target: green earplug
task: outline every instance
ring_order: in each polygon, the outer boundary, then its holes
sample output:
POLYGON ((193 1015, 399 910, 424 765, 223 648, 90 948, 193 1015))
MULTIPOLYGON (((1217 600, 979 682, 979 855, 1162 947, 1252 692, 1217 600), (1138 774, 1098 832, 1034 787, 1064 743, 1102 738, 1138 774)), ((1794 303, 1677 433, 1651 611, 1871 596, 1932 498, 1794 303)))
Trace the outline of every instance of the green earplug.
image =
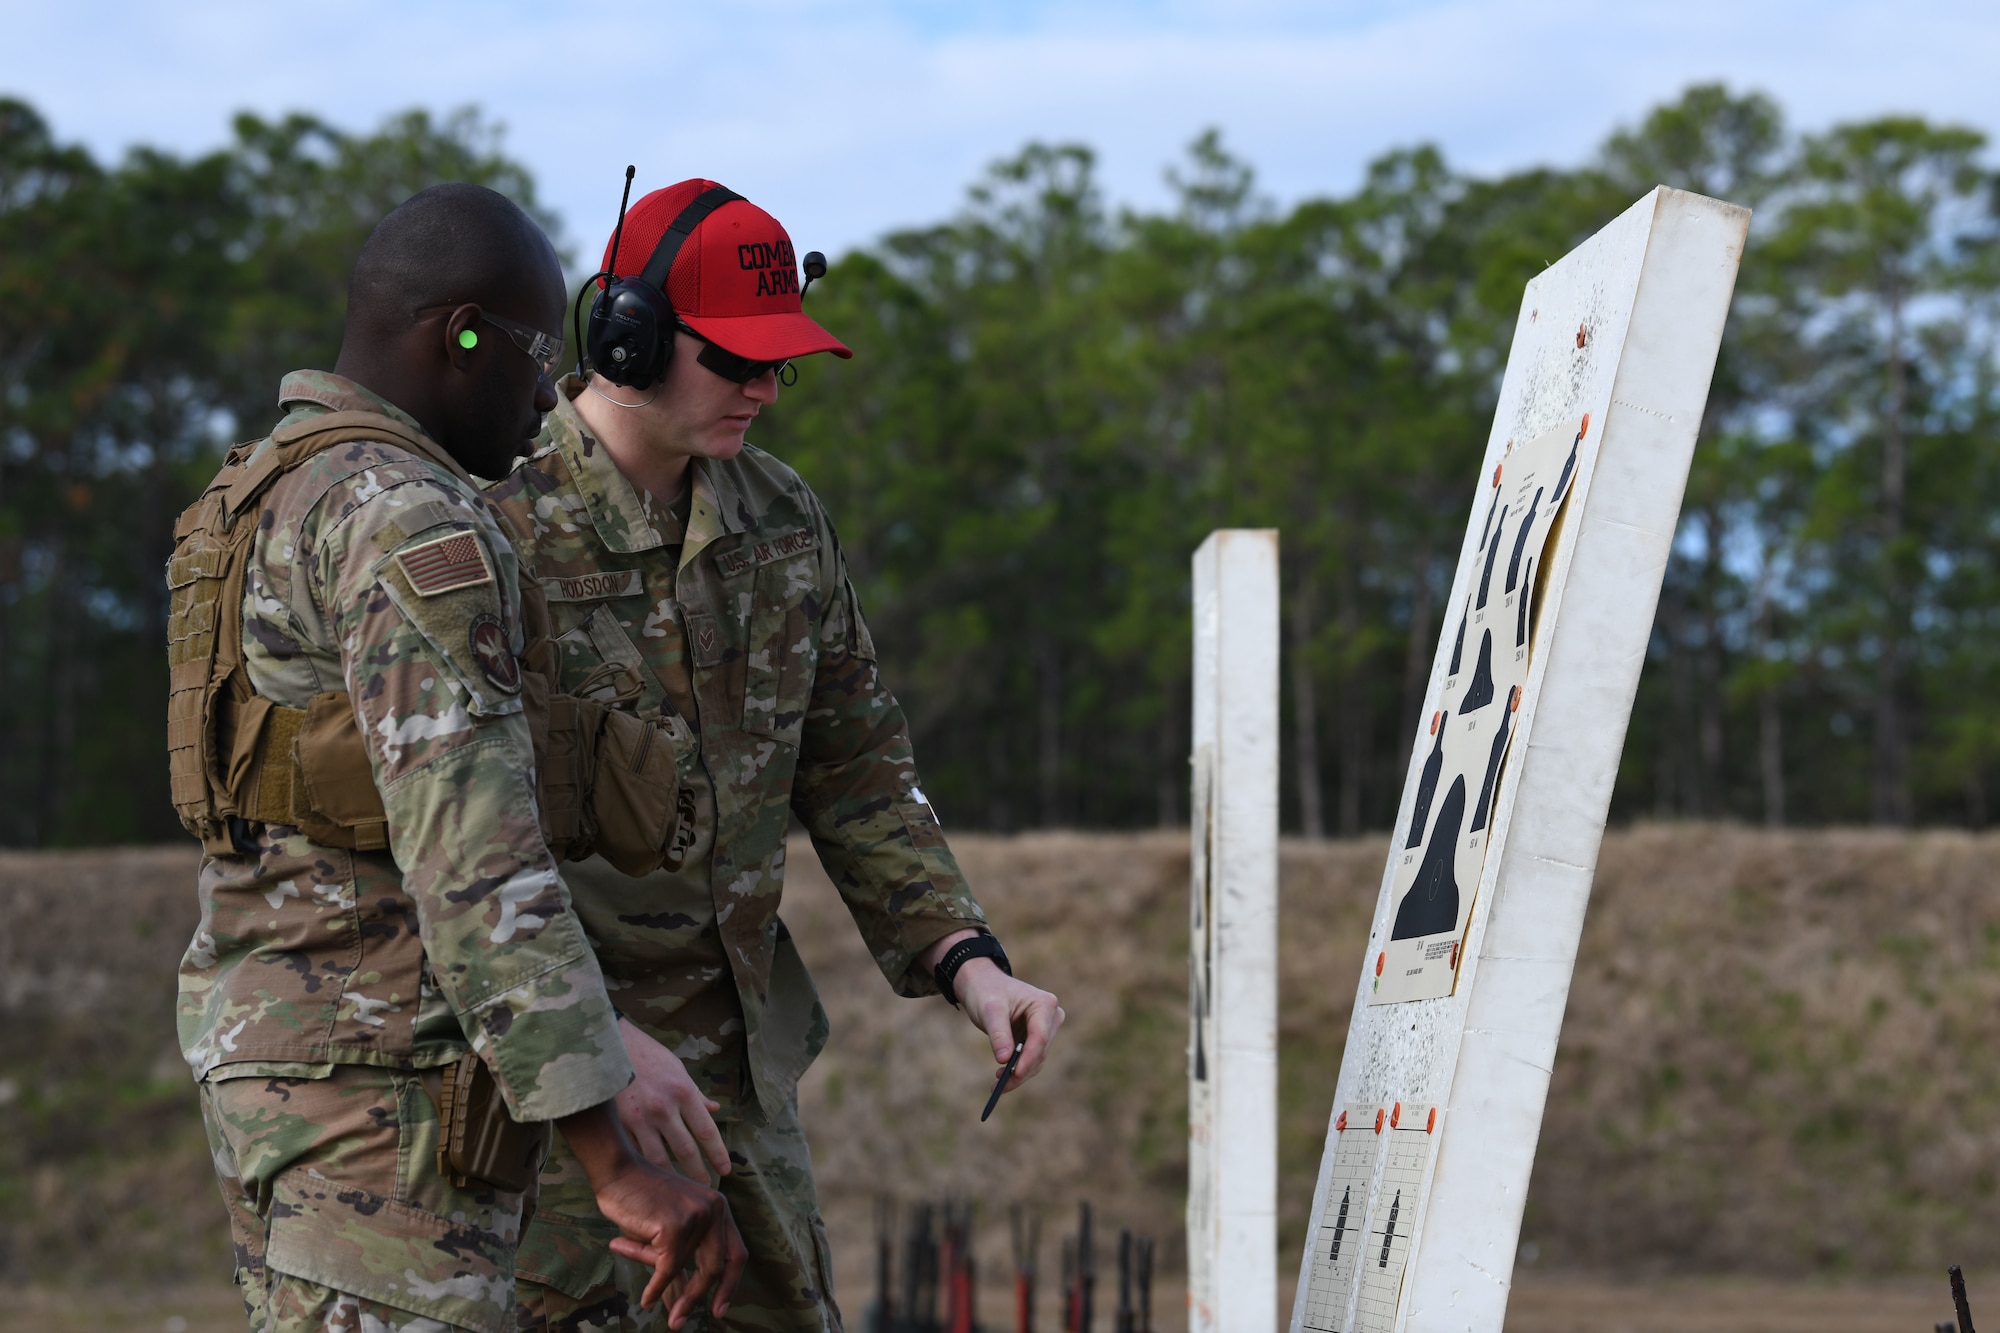
POLYGON ((461 331, 458 336, 458 340, 461 347, 469 350, 477 346, 478 340, 477 334, 469 329, 461 331))

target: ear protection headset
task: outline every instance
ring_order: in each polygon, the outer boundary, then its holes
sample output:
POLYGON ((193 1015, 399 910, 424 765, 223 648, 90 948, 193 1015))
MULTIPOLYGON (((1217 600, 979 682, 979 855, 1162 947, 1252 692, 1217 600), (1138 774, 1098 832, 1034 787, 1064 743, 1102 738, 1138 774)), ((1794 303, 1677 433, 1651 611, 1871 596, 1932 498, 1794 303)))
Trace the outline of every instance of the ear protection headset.
POLYGON ((744 197, 720 185, 701 193, 675 217, 661 237, 637 278, 620 278, 615 270, 635 167, 628 165, 608 269, 592 276, 573 305, 573 324, 578 322, 584 292, 601 279, 605 284, 593 300, 587 338, 578 328, 579 370, 589 369, 615 385, 644 389, 662 380, 672 353, 677 317, 665 292, 673 263, 688 236, 718 207, 744 197))

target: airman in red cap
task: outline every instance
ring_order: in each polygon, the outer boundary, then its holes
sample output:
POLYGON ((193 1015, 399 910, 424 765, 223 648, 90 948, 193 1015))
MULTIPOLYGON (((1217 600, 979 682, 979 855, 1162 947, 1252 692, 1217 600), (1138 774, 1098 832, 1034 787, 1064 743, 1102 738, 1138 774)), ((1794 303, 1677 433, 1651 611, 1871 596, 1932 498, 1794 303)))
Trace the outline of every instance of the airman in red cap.
MULTIPOLYGON (((839 1330, 827 1247, 796 1107, 796 1081, 827 1040, 827 1017, 779 913, 788 826, 799 819, 891 986, 906 997, 943 993, 989 1036, 997 1066, 1020 1056, 1010 1087, 1036 1074, 1063 1016, 1054 996, 1014 978, 920 785, 903 710, 878 675, 875 650, 835 532, 818 498, 790 467, 744 440, 760 412, 775 403, 795 358, 850 350, 804 312, 798 263, 789 234, 766 212, 710 180, 690 180, 643 196, 623 218, 588 300, 587 363, 567 379, 535 452, 488 494, 509 517, 550 602, 561 662, 557 690, 598 696, 656 722, 683 757, 680 834, 662 871, 634 879, 595 859, 565 866, 565 878, 617 1004, 637 1079, 617 1100, 625 1125, 649 1156, 720 1185, 750 1253, 723 1326, 759 1330, 839 1330)), ((517 1261, 520 1328, 575 1332, 653 1327, 638 1305, 642 1273, 605 1247, 610 1234, 575 1164, 557 1144, 517 1261)))

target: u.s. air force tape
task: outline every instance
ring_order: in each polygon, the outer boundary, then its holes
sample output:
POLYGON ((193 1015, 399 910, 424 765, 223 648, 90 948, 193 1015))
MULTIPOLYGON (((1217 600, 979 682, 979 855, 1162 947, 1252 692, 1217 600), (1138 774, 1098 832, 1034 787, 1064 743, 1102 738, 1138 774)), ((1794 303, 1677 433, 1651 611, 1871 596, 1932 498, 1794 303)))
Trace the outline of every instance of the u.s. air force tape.
POLYGON ((422 596, 429 597, 494 581, 494 576, 486 561, 481 544, 473 533, 462 531, 448 534, 397 553, 395 558, 413 590, 422 596))
POLYGON ((716 556, 716 566, 724 577, 732 577, 753 568, 815 549, 818 545, 818 534, 811 528, 801 528, 750 543, 716 556))

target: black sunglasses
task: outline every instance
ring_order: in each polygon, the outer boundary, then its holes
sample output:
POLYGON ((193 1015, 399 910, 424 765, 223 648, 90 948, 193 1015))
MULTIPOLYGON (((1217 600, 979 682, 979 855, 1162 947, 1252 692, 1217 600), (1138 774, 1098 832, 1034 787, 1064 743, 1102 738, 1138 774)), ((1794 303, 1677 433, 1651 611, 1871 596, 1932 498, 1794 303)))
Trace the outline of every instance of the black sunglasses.
POLYGON ((797 370, 790 360, 753 360, 739 356, 704 338, 683 321, 677 321, 679 329, 702 343, 702 349, 696 356, 697 363, 726 380, 741 385, 775 371, 779 383, 788 387, 796 382, 797 370))

